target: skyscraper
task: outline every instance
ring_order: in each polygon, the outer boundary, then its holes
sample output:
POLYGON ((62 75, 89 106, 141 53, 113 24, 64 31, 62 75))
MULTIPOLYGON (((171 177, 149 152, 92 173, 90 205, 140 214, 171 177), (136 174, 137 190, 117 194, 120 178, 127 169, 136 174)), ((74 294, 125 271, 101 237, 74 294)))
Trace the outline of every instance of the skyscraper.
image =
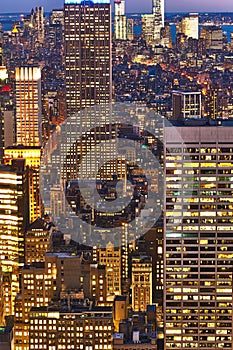
POLYGON ((114 23, 114 36, 116 40, 126 40, 127 38, 127 21, 125 13, 125 1, 121 0, 115 0, 115 4, 114 23))
POLYGON ((39 67, 25 66, 27 67, 20 67, 16 68, 15 72, 16 86, 16 142, 18 145, 31 146, 40 146, 41 142, 41 134, 40 130, 41 124, 41 71, 39 67))
POLYGON ((164 11, 165 13, 164 6, 164 0, 153 0, 153 11, 155 24, 154 27, 154 35, 155 45, 160 44, 161 36, 161 30, 164 26, 164 11))
POLYGON ((165 128, 165 163, 166 185, 165 238, 165 282, 164 305, 165 329, 165 349, 175 348, 180 350, 197 348, 226 349, 232 348, 232 285, 233 243, 232 231, 233 227, 232 211, 233 179, 233 159, 232 155, 233 147, 233 128, 226 123, 226 126, 200 126, 188 127, 182 126, 176 129, 181 136, 182 141, 175 138, 173 126, 165 128))
POLYGON ((19 268, 23 266, 24 260, 24 234, 26 227, 28 224, 29 213, 28 196, 28 174, 23 160, 18 160, 13 162, 12 166, 0 166, 0 200, 1 204, 0 211, 0 258, 3 275, 4 303, 5 311, 5 315, 14 315, 14 300, 19 290, 19 268))
POLYGON ((132 307, 133 311, 146 311, 147 305, 152 305, 152 258, 149 256, 140 255, 136 256, 136 255, 132 257, 132 307))
POLYGON ((111 101, 112 89, 112 74, 111 41, 112 37, 111 10, 110 0, 84 0, 65 0, 65 54, 66 76, 66 90, 67 112, 67 117, 78 110, 97 104, 107 103, 111 101))
POLYGON ((24 159, 26 164, 29 168, 29 216, 30 222, 33 222, 42 215, 42 209, 40 197, 39 180, 40 161, 41 153, 41 147, 34 147, 18 146, 14 147, 9 147, 4 150, 4 163, 11 165, 15 159, 24 159))
POLYGON ((132 18, 128 18, 127 21, 127 40, 132 41, 134 40, 134 19, 132 18))
POLYGON ((35 12, 35 26, 37 41, 41 44, 43 44, 45 35, 45 23, 44 12, 44 8, 42 7, 36 7, 35 12))
POLYGON ((178 32, 182 33, 188 37, 189 38, 198 39, 199 37, 199 15, 196 13, 190 13, 189 16, 187 16, 183 17, 180 23, 178 28, 178 32))

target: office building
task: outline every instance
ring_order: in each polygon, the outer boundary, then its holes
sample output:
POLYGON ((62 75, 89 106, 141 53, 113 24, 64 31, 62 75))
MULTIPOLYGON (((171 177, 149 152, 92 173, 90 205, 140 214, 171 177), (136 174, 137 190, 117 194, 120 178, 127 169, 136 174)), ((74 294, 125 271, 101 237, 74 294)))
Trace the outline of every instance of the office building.
POLYGON ((110 0, 80 1, 82 0, 65 0, 65 55, 66 77, 66 89, 67 117, 83 108, 87 108, 96 104, 102 104, 111 102, 112 88, 112 73, 111 42, 112 38, 111 9, 110 0))
POLYGON ((114 10, 115 8, 114 17, 114 36, 115 40, 127 40, 127 20, 125 12, 125 1, 121 0, 115 0, 114 3, 114 10))
POLYGON ((40 146, 41 142, 41 74, 41 70, 37 67, 33 67, 28 66, 24 67, 20 67, 15 69, 16 90, 16 144, 31 147, 40 146))
POLYGON ((153 0, 153 12, 152 10, 154 17, 154 27, 152 27, 152 29, 154 32, 154 37, 155 45, 160 45, 161 41, 161 30, 164 26, 164 11, 165 13, 164 4, 164 0, 153 0))
POLYGON ((199 15, 196 13, 190 13, 189 16, 187 16, 183 17, 181 21, 178 25, 177 29, 177 33, 181 33, 185 35, 188 38, 199 39, 199 15))
POLYGON ((36 7, 34 17, 35 15, 34 23, 34 27, 36 35, 36 39, 39 44, 43 44, 44 43, 45 33, 45 25, 44 8, 42 7, 36 7))
POLYGON ((9 147, 4 150, 4 163, 11 165, 14 160, 21 159, 25 159, 25 165, 29 167, 29 214, 29 218, 31 223, 42 216, 42 207, 40 195, 40 191, 39 184, 40 180, 39 175, 41 159, 41 147, 37 146, 31 147, 33 146, 22 146, 13 146, 9 147))
POLYGON ((73 300, 66 307, 61 305, 61 307, 55 305, 53 308, 33 308, 30 313, 30 341, 29 350, 40 349, 48 349, 61 350, 72 349, 89 350, 100 349, 113 350, 112 338, 113 328, 112 312, 110 308, 89 306, 81 308, 80 305, 73 300))
POLYGON ((127 18, 127 40, 132 41, 134 40, 134 22, 133 18, 127 18))
POLYGON ((202 116, 202 99, 201 92, 193 92, 177 91, 173 91, 172 94, 172 102, 173 114, 173 118, 177 120, 194 119, 200 119, 202 116))
POLYGON ((45 262, 45 253, 50 251, 51 241, 51 234, 53 227, 51 224, 40 218, 39 218, 30 225, 27 229, 25 236, 25 263, 30 265, 36 262, 45 262))
POLYGON ((142 17, 142 34, 143 38, 145 41, 147 46, 152 46, 153 48, 155 43, 154 36, 154 31, 151 29, 154 28, 155 22, 155 18, 154 14, 143 14, 142 17))
POLYGON ((156 18, 156 19, 159 23, 161 27, 164 27, 165 10, 164 0, 153 0, 153 14, 155 14, 156 18))
POLYGON ((164 0, 153 0, 153 5, 152 14, 143 14, 142 17, 142 33, 143 37, 146 42, 146 44, 150 46, 154 49, 155 47, 156 46, 161 44, 161 31, 164 26, 164 0))
MULTIPOLYGON (((83 303, 94 299, 97 306, 106 305, 106 279, 105 268, 97 264, 91 264, 89 261, 85 262, 82 254, 75 255, 75 253, 60 252, 58 253, 45 253, 44 262, 36 262, 29 265, 25 265, 22 270, 21 287, 21 292, 17 296, 15 304, 16 313, 14 330, 15 350, 28 350, 30 338, 29 335, 29 314, 32 307, 44 307, 48 306, 51 300, 55 300, 59 303, 68 298, 68 300, 78 299, 83 303)), ((64 340, 67 338, 63 335, 64 340)))
POLYGON ((21 160, 18 160, 13 162, 12 166, 0 166, 0 200, 1 204, 0 209, 0 259, 3 276, 4 307, 6 316, 14 314, 14 300, 19 290, 19 268, 23 266, 24 260, 24 234, 29 218, 28 181, 28 173, 25 167, 25 162, 21 160))
POLYGON ((63 29, 64 29, 64 13, 63 9, 56 9, 52 10, 52 11, 50 15, 50 24, 54 25, 55 24, 61 24, 63 29))
POLYGON ((133 311, 141 311, 146 312, 147 306, 152 304, 152 258, 149 256, 138 255, 137 257, 136 255, 132 257, 132 283, 131 287, 132 291, 132 307, 133 311))
POLYGON ((165 25, 161 30, 161 44, 163 47, 172 48, 172 43, 171 26, 169 25, 165 25))
POLYGON ((206 26, 201 29, 200 37, 203 39, 204 39, 206 49, 209 50, 213 50, 222 51, 223 49, 223 31, 221 27, 213 26, 206 26))
POLYGON ((232 278, 233 244, 232 231, 233 227, 232 210, 232 182, 233 164, 232 159, 233 141, 233 128, 227 122, 220 127, 214 126, 198 126, 188 127, 182 126, 175 129, 171 127, 165 127, 164 151, 166 183, 165 240, 164 246, 165 268, 164 312, 165 326, 165 349, 172 349, 176 344, 176 349, 210 348, 215 349, 219 348, 226 349, 232 348, 232 278), (177 140, 177 131, 180 135, 180 140, 177 140))
POLYGON ((106 249, 102 248, 98 249, 98 263, 101 265, 105 265, 106 267, 107 297, 112 298, 116 295, 120 295, 121 293, 121 249, 119 248, 114 247, 114 246, 110 241, 105 248, 106 249))

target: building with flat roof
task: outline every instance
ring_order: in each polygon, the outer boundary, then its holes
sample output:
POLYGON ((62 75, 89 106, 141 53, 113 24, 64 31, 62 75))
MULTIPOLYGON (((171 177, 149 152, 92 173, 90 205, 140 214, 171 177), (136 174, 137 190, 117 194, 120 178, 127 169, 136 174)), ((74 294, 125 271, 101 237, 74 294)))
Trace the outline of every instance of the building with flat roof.
POLYGON ((45 308, 32 308, 29 315, 30 319, 30 339, 29 350, 40 349, 49 349, 60 350, 72 349, 89 350, 100 349, 113 350, 113 338, 112 340, 113 328, 112 313, 111 308, 101 307, 83 307, 74 301, 66 305, 56 306, 45 308))
POLYGON ((219 126, 192 126, 166 127, 164 134, 164 169, 166 177, 165 190, 165 203, 166 207, 164 225, 165 230, 164 249, 164 274, 164 308, 165 346, 166 350, 175 348, 180 350, 197 348, 226 349, 232 348, 232 305, 232 286, 233 242, 232 232, 233 228, 233 130, 232 123, 225 123, 219 126), (177 131, 181 138, 177 141, 177 131))
POLYGON ((202 99, 201 92, 183 91, 173 91, 172 94, 172 101, 173 117, 175 120, 196 119, 200 119, 202 116, 202 99))

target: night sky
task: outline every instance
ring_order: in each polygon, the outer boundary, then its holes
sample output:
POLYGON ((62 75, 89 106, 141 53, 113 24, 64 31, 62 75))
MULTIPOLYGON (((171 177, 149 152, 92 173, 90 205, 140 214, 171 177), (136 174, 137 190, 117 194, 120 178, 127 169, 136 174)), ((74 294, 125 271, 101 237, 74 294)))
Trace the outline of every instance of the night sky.
MULTIPOLYGON (((167 12, 186 12, 190 11, 201 12, 205 11, 220 12, 233 12, 233 0, 165 0, 167 12)), ((63 5, 63 0, 22 0, 18 1, 14 0, 0 0, 0 12, 26 12, 30 11, 32 7, 37 6, 44 6, 47 12, 53 8, 61 8, 63 5)), ((127 6, 127 12, 151 12, 151 6, 152 0, 126 0, 127 6)))

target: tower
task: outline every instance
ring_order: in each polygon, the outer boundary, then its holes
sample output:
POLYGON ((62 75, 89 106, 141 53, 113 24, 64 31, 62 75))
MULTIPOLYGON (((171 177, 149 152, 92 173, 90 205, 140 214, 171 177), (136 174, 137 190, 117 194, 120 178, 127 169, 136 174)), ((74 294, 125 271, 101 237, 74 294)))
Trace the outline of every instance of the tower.
POLYGON ((44 12, 44 8, 42 7, 36 7, 35 12, 35 26, 37 41, 41 44, 43 44, 45 35, 45 25, 44 12))
POLYGON ((153 6, 154 24, 154 35, 155 45, 160 44, 161 34, 161 30, 164 26, 164 0, 153 0, 153 6))
POLYGON ((115 0, 115 5, 114 24, 114 36, 116 40, 126 40, 127 38, 127 21, 125 13, 125 1, 121 0, 115 0))
POLYGON ((26 66, 24 67, 18 67, 15 69, 16 89, 16 143, 19 145, 34 147, 35 146, 40 146, 41 140, 40 130, 41 122, 41 71, 39 67, 26 66))
POLYGON ((166 198, 165 225, 165 242, 164 246, 165 276, 164 285, 165 349, 171 349, 176 343, 176 349, 208 348, 215 349, 220 348, 225 349, 232 348, 232 274, 233 252, 231 199, 232 193, 232 168, 233 128, 226 123, 226 126, 183 126, 176 128, 176 133, 179 133, 181 139, 177 140, 173 127, 165 127, 164 153, 166 182, 165 187, 166 198))
POLYGON ((199 15, 196 13, 190 13, 189 16, 185 16, 181 21, 181 32, 189 38, 198 39, 199 39, 199 15))
POLYGON ((65 0, 65 54, 66 76, 66 90, 67 112, 67 117, 83 108, 87 108, 96 104, 111 103, 112 85, 112 75, 111 71, 112 67, 111 48, 112 31, 111 16, 111 9, 110 0, 83 0, 65 0))
POLYGON ((23 266, 24 260, 24 235, 26 227, 28 224, 29 215, 28 194, 28 172, 25 166, 25 160, 15 160, 11 166, 0 165, 0 200, 1 204, 0 209, 0 257, 3 276, 4 304, 5 314, 6 316, 14 314, 14 300, 19 290, 19 268, 23 266))

